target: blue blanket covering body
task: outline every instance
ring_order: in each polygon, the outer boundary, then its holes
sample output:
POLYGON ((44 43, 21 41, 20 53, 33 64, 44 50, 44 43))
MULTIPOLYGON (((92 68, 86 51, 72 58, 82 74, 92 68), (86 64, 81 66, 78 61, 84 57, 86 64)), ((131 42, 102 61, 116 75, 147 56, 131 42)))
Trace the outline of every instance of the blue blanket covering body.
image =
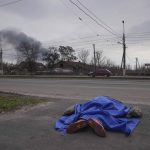
POLYGON ((108 130, 121 132, 127 134, 127 135, 131 134, 131 133, 137 125, 139 121, 139 119, 135 118, 130 118, 130 119, 126 117, 127 114, 130 109, 130 108, 126 106, 121 102, 117 100, 113 99, 109 97, 103 96, 99 96, 95 98, 86 103, 82 104, 77 104, 74 106, 75 110, 75 113, 69 116, 63 116, 59 119, 57 120, 55 125, 55 129, 61 132, 65 133, 67 128, 70 124, 75 122, 80 119, 84 119, 87 120, 91 119, 91 118, 100 120, 103 124, 104 128, 108 130))

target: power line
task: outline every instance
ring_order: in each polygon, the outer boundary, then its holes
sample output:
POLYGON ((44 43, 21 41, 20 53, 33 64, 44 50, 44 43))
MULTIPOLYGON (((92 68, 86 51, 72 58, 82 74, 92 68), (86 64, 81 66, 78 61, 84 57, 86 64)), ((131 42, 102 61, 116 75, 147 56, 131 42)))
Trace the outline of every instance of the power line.
MULTIPOLYGON (((54 46, 67 45, 74 46, 78 46, 91 45, 92 42, 93 44, 93 42, 97 44, 98 46, 98 44, 102 46, 102 45, 109 46, 120 46, 118 44, 112 43, 100 43, 99 41, 95 41, 91 42, 92 41, 88 41, 86 42, 82 42, 78 43, 80 42, 76 43, 63 43, 59 44, 61 43, 55 44, 51 44, 54 46)), ((45 47, 47 45, 48 47, 49 44, 45 44, 45 47)))
POLYGON ((103 28, 109 32, 114 35, 118 38, 120 39, 120 37, 117 37, 119 36, 108 29, 103 25, 99 23, 99 22, 86 12, 84 10, 71 0, 68 0, 74 5, 87 16, 95 22, 95 23, 103 28))
MULTIPOLYGON (((92 42, 99 44, 97 43, 102 44, 106 44, 104 45, 108 44, 111 45, 109 44, 113 45, 111 44, 116 45, 118 45, 115 37, 115 40, 114 37, 108 37, 104 38, 100 39, 102 38, 97 38, 97 36, 88 36, 80 38, 68 39, 64 41, 65 40, 53 41, 47 41, 43 42, 45 41, 42 42, 43 44, 48 46, 49 45, 53 45, 58 46, 63 44, 68 45, 78 45, 89 44, 94 43, 92 42)), ((108 36, 107 34, 106 36, 108 36)))
POLYGON ((95 13, 94 13, 90 10, 88 9, 90 8, 88 8, 82 3, 78 0, 77 0, 79 4, 83 7, 90 13, 98 20, 104 25, 117 34, 119 34, 115 32, 117 31, 115 31, 105 23, 104 24, 104 20, 103 22, 99 17, 97 17, 95 13))
MULTIPOLYGON (((106 41, 107 40, 113 39, 116 40, 116 38, 111 36, 111 35, 102 35, 100 36, 100 35, 95 35, 93 36, 93 35, 89 35, 89 36, 88 35, 87 36, 79 37, 79 38, 70 38, 70 39, 67 39, 67 41, 76 41, 77 40, 78 41, 78 40, 84 40, 84 39, 87 39, 89 40, 94 38, 98 38, 98 37, 105 37, 103 39, 100 40, 105 40, 106 41), (110 36, 110 37, 109 36, 110 36), (105 38, 106 37, 106 38, 105 38)), ((64 42, 64 40, 60 40, 56 42, 64 42)), ((45 41, 45 42, 53 42, 53 41, 45 41)), ((55 41, 54 42, 55 42, 55 41)))
POLYGON ((62 1, 64 0, 59 0, 67 9, 71 10, 71 11, 73 14, 74 15, 84 24, 95 34, 97 35, 98 33, 89 26, 83 19, 79 16, 68 6, 67 5, 67 4, 62 1))
POLYGON ((150 39, 150 36, 133 36, 135 37, 131 36, 133 37, 128 37, 126 38, 130 40, 137 39, 137 40, 140 39, 138 40, 143 39, 150 39))
MULTIPOLYGON (((129 38, 133 38, 140 37, 145 37, 146 36, 145 35, 140 36, 142 35, 128 35, 125 37, 129 38)), ((150 36, 150 35, 147 35, 146 37, 149 36, 150 36)))
POLYGON ((3 4, 0 5, 0 7, 6 7, 6 6, 15 4, 24 0, 16 0, 14 1, 13 1, 3 4))
POLYGON ((127 42, 143 42, 141 43, 146 42, 150 42, 150 38, 147 38, 143 39, 127 39, 127 42))
POLYGON ((79 39, 76 39, 72 40, 74 39, 70 40, 69 39, 66 41, 55 41, 51 42, 53 41, 47 41, 42 43, 50 43, 48 44, 59 43, 57 44, 62 43, 68 43, 72 44, 76 43, 80 43, 93 42, 108 42, 106 43, 111 42, 115 42, 115 43, 117 42, 113 40, 116 40, 113 38, 109 38, 101 39, 97 38, 99 39, 90 39, 86 38, 86 40, 80 40, 79 42, 79 39))
MULTIPOLYGON (((73 43, 75 44, 67 43, 58 44, 54 44, 51 46, 57 46, 55 47, 62 45, 69 45, 73 47, 82 47, 91 45, 92 42, 87 42, 89 43, 73 43)), ((96 43, 98 45, 107 47, 112 46, 110 47, 114 46, 117 47, 120 45, 116 44, 109 43, 105 43, 93 42, 96 43)), ((45 46, 46 46, 46 45, 45 44, 45 46)))
POLYGON ((145 35, 149 34, 150 36, 150 32, 139 32, 137 33, 127 33, 127 35, 145 35))

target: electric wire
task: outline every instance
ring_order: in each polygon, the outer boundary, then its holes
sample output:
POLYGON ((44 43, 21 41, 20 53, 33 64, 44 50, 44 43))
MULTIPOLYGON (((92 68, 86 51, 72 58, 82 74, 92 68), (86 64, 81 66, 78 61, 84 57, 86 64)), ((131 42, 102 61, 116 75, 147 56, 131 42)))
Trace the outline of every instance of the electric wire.
POLYGON ((103 21, 94 13, 82 3, 78 0, 76 1, 90 13, 98 20, 104 25, 110 29, 111 30, 113 30, 111 31, 116 33, 114 34, 119 34, 115 32, 117 31, 115 31, 105 23, 103 22, 105 21, 103 21))
POLYGON ((59 0, 66 8, 70 10, 73 14, 74 15, 84 24, 95 34, 98 35, 98 33, 93 29, 84 21, 82 17, 78 16, 70 7, 68 7, 66 3, 65 4, 63 0, 59 0))
MULTIPOLYGON (((71 8, 67 6, 69 5, 65 5, 67 4, 63 2, 65 1, 61 0, 60 1, 66 8, 71 10, 72 13, 78 18, 79 18, 79 20, 83 22, 87 27, 88 26, 88 27, 89 28, 91 29, 89 30, 91 30, 94 32, 94 34, 95 32, 97 37, 101 35, 98 34, 94 31, 93 30, 94 29, 92 29, 84 22, 86 21, 82 21, 84 20, 76 14, 73 10, 74 9, 70 9, 71 8)), ((105 39, 107 43, 107 41, 109 40, 105 39)), ((81 39, 81 38, 80 37, 80 39, 81 39)), ((53 41, 53 43, 54 43, 54 42, 53 41)))
POLYGON ((54 42, 48 41, 42 43, 52 44, 56 43, 55 44, 59 43, 57 44, 64 43, 73 44, 84 43, 91 42, 89 43, 94 42, 100 42, 107 43, 112 42, 116 43, 116 41, 113 41, 116 39, 112 38, 109 38, 105 39, 97 39, 83 40, 78 41, 80 40, 75 41, 77 40, 70 41, 72 40, 62 41, 58 41, 54 42))
POLYGON ((15 4, 24 0, 14 0, 16 1, 12 1, 4 4, 0 4, 0 7, 6 7, 6 6, 15 4))
POLYGON ((84 10, 71 0, 68 0, 74 5, 87 16, 91 19, 98 25, 109 32, 114 35, 118 38, 119 38, 120 41, 120 37, 117 37, 119 36, 108 29, 103 25, 99 23, 99 22, 86 12, 84 10))

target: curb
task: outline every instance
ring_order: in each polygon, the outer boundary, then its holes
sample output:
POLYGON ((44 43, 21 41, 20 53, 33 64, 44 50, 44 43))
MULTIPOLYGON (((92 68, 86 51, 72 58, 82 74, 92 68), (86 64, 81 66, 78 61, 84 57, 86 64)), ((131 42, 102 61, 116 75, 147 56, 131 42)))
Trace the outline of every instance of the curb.
POLYGON ((24 78, 31 79, 36 78, 34 79, 39 78, 54 79, 113 79, 128 80, 150 80, 150 76, 137 76, 139 77, 135 76, 128 76, 122 77, 124 76, 119 76, 105 77, 101 76, 93 78, 88 76, 72 76, 68 75, 70 76, 58 75, 54 76, 54 75, 45 76, 35 75, 0 75, 0 78, 24 78))

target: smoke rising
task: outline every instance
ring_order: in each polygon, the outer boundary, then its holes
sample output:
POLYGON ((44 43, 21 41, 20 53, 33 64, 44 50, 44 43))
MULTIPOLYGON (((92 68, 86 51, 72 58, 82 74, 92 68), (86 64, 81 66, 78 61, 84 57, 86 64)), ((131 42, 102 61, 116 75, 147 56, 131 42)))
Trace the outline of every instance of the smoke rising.
POLYGON ((39 49, 41 47, 41 43, 33 38, 29 37, 29 36, 22 32, 16 31, 18 30, 14 30, 4 29, 6 30, 1 30, 0 33, 0 41, 1 43, 10 44, 16 49, 20 44, 20 43, 25 42, 29 43, 31 45, 38 45, 39 49))
POLYGON ((5 57, 5 50, 9 49, 9 58, 12 59, 11 55, 12 56, 13 56, 17 54, 18 55, 18 53, 22 53, 23 49, 22 48, 23 43, 27 43, 26 44, 29 48, 33 48, 34 52, 35 53, 37 54, 37 59, 40 59, 41 54, 42 54, 44 50, 45 52, 45 48, 43 48, 41 42, 29 36, 24 33, 17 30, 11 29, 4 29, 6 30, 1 30, 0 33, 0 47, 3 48, 4 54, 5 57), (15 52, 16 54, 14 54, 15 52))

